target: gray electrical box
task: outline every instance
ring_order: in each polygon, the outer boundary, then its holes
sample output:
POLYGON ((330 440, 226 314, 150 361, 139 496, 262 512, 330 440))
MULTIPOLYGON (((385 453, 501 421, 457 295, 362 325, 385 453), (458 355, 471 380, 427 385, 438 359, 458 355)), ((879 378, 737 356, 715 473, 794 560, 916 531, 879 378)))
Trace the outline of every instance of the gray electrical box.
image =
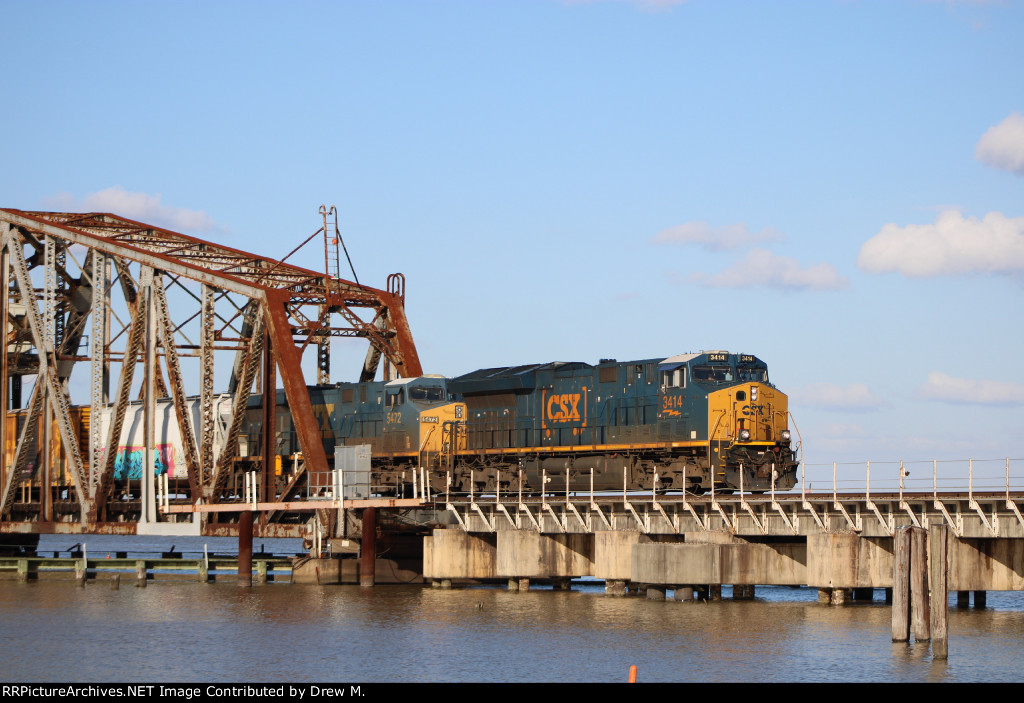
POLYGON ((335 468, 341 471, 342 495, 345 500, 369 499, 370 495, 371 445, 357 445, 355 446, 335 446, 335 468))

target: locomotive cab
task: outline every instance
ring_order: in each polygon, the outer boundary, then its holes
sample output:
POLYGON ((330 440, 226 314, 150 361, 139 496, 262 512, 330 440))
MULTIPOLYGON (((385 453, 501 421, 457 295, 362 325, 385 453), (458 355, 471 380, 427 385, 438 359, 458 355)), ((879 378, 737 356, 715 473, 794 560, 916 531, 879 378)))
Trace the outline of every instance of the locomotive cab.
POLYGON ((796 461, 788 425, 788 397, 769 382, 766 364, 752 355, 709 352, 704 364, 693 367, 694 378, 707 387, 709 458, 716 482, 754 492, 791 489, 796 483, 796 461))

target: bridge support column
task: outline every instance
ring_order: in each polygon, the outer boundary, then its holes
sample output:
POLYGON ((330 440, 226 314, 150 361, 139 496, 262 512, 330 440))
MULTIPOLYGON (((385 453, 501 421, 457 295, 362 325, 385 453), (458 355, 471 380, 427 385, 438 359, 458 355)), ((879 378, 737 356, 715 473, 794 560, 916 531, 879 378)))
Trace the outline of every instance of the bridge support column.
POLYGON ((970 604, 970 591, 965 591, 961 590, 957 592, 957 608, 964 609, 969 608, 970 604))
POLYGON ((973 597, 974 599, 973 604, 975 608, 985 608, 987 604, 987 592, 983 590, 977 590, 973 592, 973 597))
POLYGON ((755 588, 754 584, 733 584, 733 600, 750 600, 754 598, 755 588))
POLYGON ((423 576, 436 582, 454 579, 495 579, 499 577, 496 568, 496 537, 492 535, 479 535, 469 534, 457 529, 435 529, 431 536, 423 537, 423 576))
POLYGON ((550 535, 529 531, 507 530, 497 532, 496 549, 496 568, 499 576, 523 579, 569 579, 575 577, 593 575, 594 536, 587 534, 564 534, 550 535))
POLYGON ((664 601, 666 598, 666 590, 663 586, 657 585, 649 585, 646 592, 646 600, 653 600, 664 601))
POLYGON ((625 596, 627 593, 627 581, 620 579, 614 579, 605 581, 605 591, 606 595, 617 596, 625 596))
POLYGON ((687 586, 679 586, 674 589, 673 598, 674 600, 682 602, 692 602, 694 598, 694 588, 687 586))

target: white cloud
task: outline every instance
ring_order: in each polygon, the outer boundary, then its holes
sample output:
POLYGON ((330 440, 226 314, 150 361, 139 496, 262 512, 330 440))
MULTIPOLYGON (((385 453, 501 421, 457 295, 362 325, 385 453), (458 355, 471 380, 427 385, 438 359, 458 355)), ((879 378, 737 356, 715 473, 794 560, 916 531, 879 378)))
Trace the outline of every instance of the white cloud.
POLYGON ((128 191, 118 185, 76 199, 71 193, 61 193, 43 200, 43 207, 72 212, 107 212, 141 222, 185 233, 217 231, 223 229, 205 212, 175 207, 163 204, 161 194, 153 195, 128 191))
POLYGON ((939 372, 929 372, 927 382, 917 389, 916 394, 919 398, 957 404, 996 405, 1024 405, 1024 385, 1012 382, 956 378, 939 372))
POLYGON ((804 406, 822 409, 851 411, 860 412, 876 410, 885 406, 885 401, 876 395, 863 383, 854 383, 844 387, 836 384, 822 382, 812 384, 802 387, 790 389, 789 394, 791 403, 804 406))
POLYGON ((760 286, 792 290, 809 289, 814 290, 839 289, 847 287, 849 281, 839 274, 831 264, 821 263, 814 266, 804 267, 796 259, 775 254, 767 250, 758 248, 750 251, 746 257, 732 266, 714 275, 708 275, 697 273, 690 276, 689 280, 708 286, 738 288, 760 286))
POLYGON ((975 158, 995 168, 1003 169, 1024 176, 1024 115, 1017 113, 1012 113, 999 124, 988 129, 980 139, 976 147, 975 158))
POLYGON ((652 241, 657 244, 697 244, 711 251, 726 250, 749 246, 754 244, 780 241, 784 238, 781 232, 772 228, 767 228, 755 233, 749 231, 745 223, 715 227, 703 221, 691 221, 659 232, 652 241))
POLYGON ((990 212, 981 220, 974 217, 964 218, 958 211, 949 211, 939 214, 934 224, 898 226, 892 223, 886 225, 862 246, 856 263, 861 269, 874 273, 896 271, 906 276, 917 277, 978 272, 985 273, 1005 273, 1024 270, 1024 217, 1009 218, 999 212, 990 212))

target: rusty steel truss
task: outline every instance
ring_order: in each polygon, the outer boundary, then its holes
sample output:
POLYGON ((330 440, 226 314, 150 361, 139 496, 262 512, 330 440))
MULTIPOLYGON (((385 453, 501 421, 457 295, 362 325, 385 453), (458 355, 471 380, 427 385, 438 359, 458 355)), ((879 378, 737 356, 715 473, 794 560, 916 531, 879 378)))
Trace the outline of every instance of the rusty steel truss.
MULTIPOLYGON (((383 356, 385 375, 416 376, 423 374, 404 310, 404 278, 395 273, 384 291, 341 279, 330 261, 331 249, 337 262, 337 239, 332 239, 323 207, 326 271, 316 272, 106 213, 55 213, 0 209, 0 276, 6 295, 0 295, 0 319, 6 320, 6 340, 0 352, 0 375, 4 383, 4 402, 0 403, 0 447, 3 451, 0 531, 12 531, 12 523, 39 523, 30 531, 43 531, 46 524, 73 522, 97 529, 131 514, 124 499, 115 485, 115 464, 128 406, 143 404, 146 467, 142 473, 152 478, 158 397, 171 399, 188 478, 186 490, 191 504, 227 501, 230 474, 255 382, 263 390, 282 385, 302 453, 305 475, 330 470, 301 366, 302 353, 312 344, 317 350, 318 383, 328 382, 331 337, 361 337, 370 345, 358 380, 373 380, 383 356), (89 366, 89 406, 74 408, 71 396, 73 369, 89 366), (215 394, 215 351, 234 353, 227 395, 215 394), (36 376, 28 402, 19 411, 22 376, 36 376), (80 422, 85 414, 97 421, 102 411, 110 422, 80 422), (230 401, 229 421, 216 411, 230 401), (143 364, 141 385, 134 373, 143 364)), ((273 459, 272 432, 262 432, 263 472, 268 477, 273 459)), ((264 427, 272 426, 276 406, 274 393, 264 405, 264 427)), ((274 500, 272 481, 262 482, 263 500, 274 500)))

